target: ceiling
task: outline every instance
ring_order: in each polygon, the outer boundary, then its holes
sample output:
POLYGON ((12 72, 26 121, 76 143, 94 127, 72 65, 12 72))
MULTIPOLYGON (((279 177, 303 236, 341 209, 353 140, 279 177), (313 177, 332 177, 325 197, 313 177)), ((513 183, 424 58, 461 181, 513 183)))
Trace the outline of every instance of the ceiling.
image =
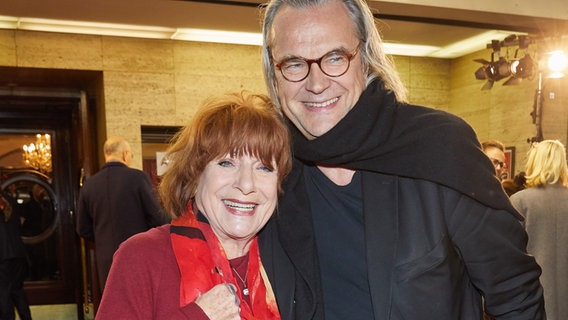
MULTIPOLYGON (((568 19, 539 17, 499 12, 491 12, 491 8, 480 10, 470 10, 387 1, 376 1, 368 0, 369 4, 379 19, 378 24, 385 42, 434 47, 438 49, 427 53, 421 53, 414 47, 408 55, 419 55, 452 58, 485 48, 491 39, 503 40, 507 35, 504 31, 516 33, 527 33, 539 36, 564 35, 568 34, 568 19), (473 40, 474 44, 470 49, 463 40, 473 40)), ((189 28, 249 32, 257 33, 261 31, 259 7, 263 0, 227 0, 211 1, 189 0, 3 0, 0 3, 0 28, 22 28, 22 21, 17 22, 16 26, 2 26, 1 16, 20 19, 25 18, 38 18, 58 20, 109 23, 127 25, 175 28, 189 28)), ((558 0, 540 0, 545 2, 558 0)))

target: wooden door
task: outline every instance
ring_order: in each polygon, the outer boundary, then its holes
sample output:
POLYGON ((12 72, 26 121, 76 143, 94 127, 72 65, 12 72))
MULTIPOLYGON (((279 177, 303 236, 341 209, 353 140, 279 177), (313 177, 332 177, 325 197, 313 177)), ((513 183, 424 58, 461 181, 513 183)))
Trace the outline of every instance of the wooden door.
POLYGON ((79 118, 80 97, 59 98, 15 97, 0 97, 0 178, 2 190, 13 194, 23 215, 22 224, 23 239, 27 250, 28 271, 25 284, 25 289, 31 305, 81 303, 80 265, 78 239, 74 230, 74 210, 79 178, 77 140, 73 132, 80 123, 79 118), (49 139, 50 161, 46 161, 46 155, 35 157, 43 160, 44 164, 32 163, 26 164, 24 154, 23 145, 39 148, 38 135, 44 140, 43 145, 45 150, 46 133, 49 139))

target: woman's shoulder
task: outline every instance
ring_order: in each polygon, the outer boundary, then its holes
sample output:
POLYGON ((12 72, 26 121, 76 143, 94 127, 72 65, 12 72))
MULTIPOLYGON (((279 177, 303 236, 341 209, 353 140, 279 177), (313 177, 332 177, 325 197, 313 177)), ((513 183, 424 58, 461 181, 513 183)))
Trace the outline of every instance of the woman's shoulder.
POLYGON ((136 234, 129 238, 120 245, 115 255, 143 260, 151 258, 153 259, 165 256, 169 252, 171 252, 170 229, 170 225, 166 224, 158 227, 153 228, 145 232, 136 234))

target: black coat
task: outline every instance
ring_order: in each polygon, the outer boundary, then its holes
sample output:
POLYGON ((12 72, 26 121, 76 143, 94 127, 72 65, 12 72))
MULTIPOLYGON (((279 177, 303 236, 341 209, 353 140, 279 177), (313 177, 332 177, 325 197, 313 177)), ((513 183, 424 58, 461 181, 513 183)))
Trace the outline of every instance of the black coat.
MULTIPOLYGON (((362 176, 367 254, 367 264, 375 319, 402 319, 481 320, 481 291, 485 297, 487 310, 496 315, 507 313, 495 319, 544 319, 542 291, 539 281, 540 269, 534 258, 525 253, 527 236, 517 218, 505 210, 492 209, 449 188, 428 181, 367 172, 362 176)), ((304 182, 299 178, 294 188, 295 197, 285 197, 279 204, 279 211, 260 236, 262 259, 274 289, 283 319, 323 319, 322 303, 317 254, 313 232, 313 222, 309 213, 304 182)), ((302 165, 296 162, 292 175, 301 177, 302 165)))
POLYGON ((21 216, 19 207, 16 202, 12 200, 9 196, 2 196, 0 193, 3 211, 0 209, 0 261, 17 258, 26 258, 26 253, 24 244, 21 238, 21 225, 20 218, 21 216), (5 214, 4 209, 5 210, 10 212, 9 217, 6 221, 5 217, 9 215, 5 214))
POLYGON ((77 206, 77 231, 79 235, 95 242, 97 266, 101 288, 103 288, 112 262, 112 256, 121 243, 134 234, 146 231, 151 228, 164 224, 167 220, 158 200, 149 177, 145 172, 131 168, 120 162, 110 162, 105 164, 101 170, 87 180, 81 190, 77 206))

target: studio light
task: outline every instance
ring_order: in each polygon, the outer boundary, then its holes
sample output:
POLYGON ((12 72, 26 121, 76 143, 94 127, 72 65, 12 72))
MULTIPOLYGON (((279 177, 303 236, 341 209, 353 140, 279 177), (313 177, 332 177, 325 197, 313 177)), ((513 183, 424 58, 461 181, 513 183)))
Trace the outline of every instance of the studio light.
POLYGON ((534 72, 534 68, 535 64, 533 60, 529 54, 526 54, 522 59, 516 60, 511 63, 511 73, 515 76, 521 78, 528 78, 532 76, 534 72))
POLYGON ((557 50, 549 53, 549 56, 547 62, 548 71, 551 72, 546 76, 549 78, 561 78, 565 76, 566 69, 568 65, 568 60, 565 54, 562 50, 557 50))
POLYGON ((511 75, 510 65, 508 61, 503 57, 499 57, 498 61, 494 61, 494 54, 499 55, 499 52, 492 52, 491 62, 483 59, 475 59, 474 61, 478 62, 484 65, 477 70, 476 69, 475 75, 476 79, 481 80, 487 80, 487 81, 482 88, 482 90, 488 90, 492 88, 495 81, 501 80, 511 75))
POLYGON ((504 57, 500 57, 498 61, 494 63, 490 69, 493 73, 492 76, 495 81, 498 81, 503 79, 511 75, 511 70, 510 63, 504 57))
POLYGON ((537 72, 538 65, 528 52, 529 44, 534 43, 534 39, 530 39, 524 35, 520 36, 508 36, 504 41, 494 40, 486 46, 493 49, 491 56, 491 61, 487 61, 483 59, 475 59, 474 61, 482 63, 484 66, 475 71, 475 77, 479 80, 487 80, 481 90, 487 90, 493 88, 493 83, 509 77, 502 85, 514 85, 518 84, 524 79, 532 79, 537 72), (507 53, 506 57, 501 56, 501 47, 519 46, 515 52, 513 59, 509 60, 507 53), (497 61, 494 60, 495 55, 499 57, 497 61), (519 53, 523 53, 522 57, 518 58, 519 53))
POLYGON ((523 58, 516 60, 511 61, 510 66, 511 77, 502 84, 504 85, 513 85, 518 84, 524 79, 528 79, 533 77, 536 64, 530 55, 526 53, 523 58))

